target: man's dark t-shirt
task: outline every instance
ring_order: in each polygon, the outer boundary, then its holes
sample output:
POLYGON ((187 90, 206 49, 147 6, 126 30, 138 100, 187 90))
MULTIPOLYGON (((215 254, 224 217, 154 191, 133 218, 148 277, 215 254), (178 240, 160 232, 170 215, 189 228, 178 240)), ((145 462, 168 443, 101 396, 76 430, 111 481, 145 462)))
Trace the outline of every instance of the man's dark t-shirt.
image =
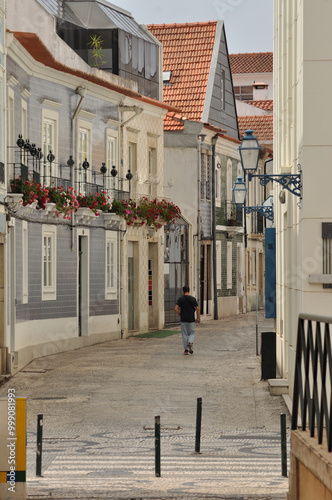
POLYGON ((198 307, 198 302, 197 304, 196 298, 190 295, 184 295, 178 299, 177 304, 180 308, 180 314, 181 322, 189 322, 187 323, 195 322, 195 308, 198 307))

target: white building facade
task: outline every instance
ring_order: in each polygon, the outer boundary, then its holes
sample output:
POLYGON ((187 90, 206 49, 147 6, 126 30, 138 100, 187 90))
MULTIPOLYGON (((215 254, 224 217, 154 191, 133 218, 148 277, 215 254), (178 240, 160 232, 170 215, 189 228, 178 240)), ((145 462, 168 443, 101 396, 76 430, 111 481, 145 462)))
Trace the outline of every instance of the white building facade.
MULTIPOLYGON (((330 25, 332 14, 332 4, 323 0, 313 2, 309 0, 293 1, 274 0, 274 163, 275 173, 298 174, 299 165, 302 170, 302 200, 286 191, 285 204, 275 203, 277 252, 277 317, 276 321, 277 343, 277 362, 282 377, 289 380, 290 395, 293 390, 294 370, 298 314, 302 312, 330 316, 332 303, 332 271, 331 267, 332 209, 330 194, 332 143, 330 131, 331 103, 322 90, 328 86, 332 79, 332 36, 330 25)), ((277 200, 281 188, 277 186, 275 200, 277 200)))
POLYGON ((0 333, 3 374, 15 372, 37 357, 162 328, 164 324, 163 229, 158 227, 152 231, 139 219, 127 225, 128 215, 100 211, 98 216, 86 204, 70 214, 70 219, 56 213, 50 203, 39 210, 32 204, 23 205, 15 200, 21 195, 25 181, 47 188, 63 186, 66 192, 71 188, 84 197, 105 193, 110 200, 139 202, 141 198, 163 200, 163 118, 169 107, 136 91, 137 83, 123 77, 92 68, 56 35, 54 19, 36 0, 29 0, 30 9, 43 19, 42 39, 38 36, 28 18, 17 18, 14 8, 21 4, 16 0, 7 11, 6 62, 8 67, 6 101, 7 138, 0 144, 5 162, 4 179, 0 178, 0 191, 3 186, 6 213, 0 233, 2 320, 0 333), (21 189, 10 193, 13 184, 21 189))

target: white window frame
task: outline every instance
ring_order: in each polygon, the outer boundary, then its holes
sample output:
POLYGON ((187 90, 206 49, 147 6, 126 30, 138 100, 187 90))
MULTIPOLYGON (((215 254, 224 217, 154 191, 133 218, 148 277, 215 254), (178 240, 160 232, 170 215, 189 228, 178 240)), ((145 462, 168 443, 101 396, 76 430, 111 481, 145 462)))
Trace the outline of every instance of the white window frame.
POLYGON ((28 257, 29 253, 28 242, 28 225, 27 221, 22 221, 22 303, 24 304, 28 303, 28 257))
MULTIPOLYGON (((7 88, 7 143, 9 146, 7 155, 8 155, 7 161, 10 165, 10 169, 14 169, 13 162, 14 164, 14 152, 15 138, 14 134, 15 128, 15 107, 14 92, 12 88, 7 88)), ((14 175, 14 171, 12 174, 10 171, 10 177, 14 175)))
POLYGON ((149 195, 157 196, 156 195, 156 191, 157 169, 157 148, 153 146, 149 146, 148 151, 148 169, 149 191, 149 195))
POLYGON ((247 250, 246 255, 246 267, 247 285, 248 289, 252 288, 251 287, 251 266, 250 262, 251 258, 250 256, 250 252, 251 251, 247 250))
POLYGON ((229 157, 227 160, 226 168, 227 176, 227 187, 226 185, 227 193, 227 200, 228 202, 232 202, 232 197, 233 191, 232 193, 233 181, 233 175, 232 170, 233 164, 232 166, 232 161, 229 157))
POLYGON ((57 256, 56 231, 56 227, 54 226, 44 225, 42 232, 42 300, 56 300, 56 282, 57 278, 56 274, 57 268, 56 262, 57 256), (50 264, 50 271, 51 279, 49 283, 45 284, 45 238, 47 238, 50 244, 49 248, 51 249, 50 264))
POLYGON ((221 170, 220 165, 218 162, 215 168, 215 199, 216 205, 217 207, 221 207, 221 170), (219 166, 219 167, 217 166, 218 164, 219 166))
POLYGON ((216 283, 217 289, 221 289, 222 287, 222 267, 221 263, 222 255, 222 245, 221 241, 216 241, 216 276, 217 274, 216 283))
POLYGON ((233 265, 232 258, 232 243, 231 241, 227 241, 227 289, 232 289, 233 285, 232 280, 232 263, 233 265))
POLYGON ((252 253, 252 285, 255 286, 256 286, 257 280, 257 254, 256 250, 253 250, 252 253))
POLYGON ((27 102, 22 99, 21 100, 21 132, 23 139, 26 139, 28 134, 28 121, 27 106, 27 102))
POLYGON ((107 190, 114 189, 115 187, 115 179, 111 175, 111 171, 114 164, 118 172, 119 177, 118 152, 118 132, 114 130, 108 129, 106 139, 106 166, 107 170, 106 175, 106 186, 105 186, 107 190))
POLYGON ((51 172, 53 177, 58 177, 58 139, 59 117, 58 112, 56 111, 43 108, 42 111, 42 132, 41 130, 42 138, 41 136, 42 151, 44 155, 43 160, 44 172, 40 172, 43 177, 42 179, 45 185, 50 184, 50 180, 49 176, 50 174, 49 163, 47 159, 50 149, 55 158, 52 164, 52 168, 51 172), (52 135, 51 142, 49 145, 45 136, 45 126, 47 125, 52 127, 52 135))
POLYGON ((138 187, 137 185, 139 181, 139 178, 137 168, 137 142, 131 141, 129 141, 128 146, 128 167, 133 176, 131 183, 132 193, 131 192, 131 197, 135 199, 138 193, 138 187))
POLYGON ((87 120, 77 119, 77 148, 76 146, 77 153, 77 173, 76 177, 77 187, 76 192, 82 191, 80 194, 85 194, 83 189, 80 190, 79 187, 84 187, 85 177, 85 172, 83 168, 80 170, 82 164, 86 158, 90 165, 86 172, 86 182, 90 183, 92 175, 92 123, 85 121, 87 120), (82 134, 87 134, 87 145, 84 152, 81 149, 81 140, 82 134))
MULTIPOLYGON (((1 68, 0 70, 0 161, 4 163, 5 155, 5 127, 3 126, 5 118, 4 115, 5 103, 4 105, 5 85, 1 68)), ((5 182, 6 184, 6 180, 5 178, 5 182)))
POLYGON ((107 232, 105 244, 105 299, 116 299, 117 297, 117 239, 116 233, 112 232, 107 232), (112 249, 112 252, 108 251, 112 249))
POLYGON ((4 0, 1 0, 0 5, 0 21, 1 25, 0 34, 0 52, 2 56, 2 63, 0 59, 0 64, 4 69, 5 63, 4 59, 5 55, 5 29, 6 31, 5 24, 5 11, 4 0))

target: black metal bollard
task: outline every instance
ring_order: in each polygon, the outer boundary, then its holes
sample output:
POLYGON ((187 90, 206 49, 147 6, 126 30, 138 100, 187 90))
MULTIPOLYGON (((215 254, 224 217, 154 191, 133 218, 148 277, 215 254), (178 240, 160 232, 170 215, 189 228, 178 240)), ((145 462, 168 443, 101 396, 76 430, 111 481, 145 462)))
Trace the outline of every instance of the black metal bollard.
POLYGON ((196 422, 196 428, 195 447, 195 451, 196 453, 200 453, 200 449, 201 431, 201 426, 202 406, 202 398, 197 398, 197 403, 196 422))
POLYGON ((283 477, 287 477, 287 446, 286 425, 286 415, 281 413, 280 417, 281 435, 281 453, 282 471, 282 475, 283 477))
POLYGON ((38 414, 37 419, 37 443, 36 464, 36 474, 37 476, 41 476, 42 464, 42 444, 43 418, 43 414, 38 414))
POLYGON ((160 454, 160 416, 155 416, 155 476, 157 477, 161 477, 161 473, 160 454))

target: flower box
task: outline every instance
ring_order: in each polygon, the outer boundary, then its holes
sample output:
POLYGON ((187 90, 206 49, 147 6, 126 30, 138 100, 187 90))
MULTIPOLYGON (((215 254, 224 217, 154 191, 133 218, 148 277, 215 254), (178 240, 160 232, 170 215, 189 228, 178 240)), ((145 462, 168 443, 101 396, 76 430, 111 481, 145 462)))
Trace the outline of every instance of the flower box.
POLYGON ((88 208, 83 207, 79 207, 75 213, 75 218, 78 223, 87 224, 91 224, 92 220, 94 220, 96 216, 92 210, 88 208))
POLYGON ((107 229, 118 229, 121 223, 124 219, 121 216, 114 213, 108 212, 110 213, 103 213, 104 222, 106 230, 107 229))
POLYGON ((25 205, 21 205, 19 210, 19 214, 22 216, 27 216, 29 215, 36 209, 38 202, 36 199, 35 201, 29 204, 25 205))
POLYGON ((10 210, 14 211, 15 212, 22 206, 22 202, 23 194, 21 193, 12 193, 7 195, 7 200, 10 210))
POLYGON ((45 205, 45 209, 43 210, 41 210, 41 215, 43 218, 47 218, 49 219, 54 217, 55 216, 56 204, 54 203, 46 203, 45 205))

